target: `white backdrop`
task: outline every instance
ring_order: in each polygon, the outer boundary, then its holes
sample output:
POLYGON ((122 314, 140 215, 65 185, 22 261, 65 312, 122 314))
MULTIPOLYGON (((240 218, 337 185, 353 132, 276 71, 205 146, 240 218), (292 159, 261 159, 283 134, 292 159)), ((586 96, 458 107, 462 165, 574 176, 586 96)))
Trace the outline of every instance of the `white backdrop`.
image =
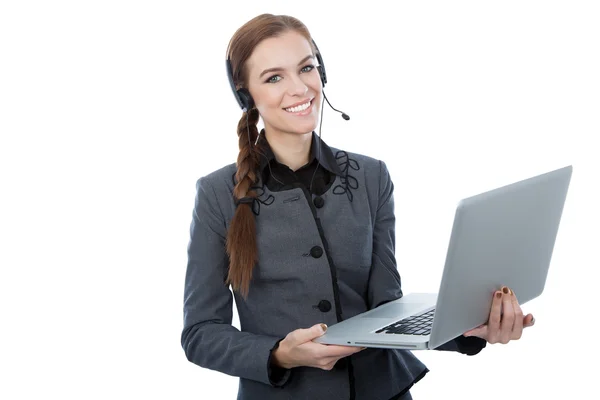
POLYGON ((225 47, 236 28, 259 13, 268 12, 295 15, 307 24, 324 56, 330 82, 325 90, 332 104, 352 116, 348 123, 327 107, 321 136, 328 144, 386 160, 396 187, 397 258, 405 292, 437 291, 455 207, 460 198, 572 163, 574 172, 544 295, 524 306, 538 321, 517 343, 490 346, 476 357, 440 352, 417 353, 432 371, 413 390, 415 399, 458 398, 462 399, 591 398, 599 353, 595 340, 599 325, 592 305, 597 302, 599 215, 597 137, 600 132, 600 7, 596 1, 455 1, 399 2, 367 1, 285 2, 277 1, 228 2, 106 1, 3 1, 0 6, 0 162, 1 352, 2 376, 1 399, 235 399, 238 379, 189 364, 180 345, 184 277, 196 179, 237 159, 236 125, 241 114, 229 89, 224 66, 225 47))

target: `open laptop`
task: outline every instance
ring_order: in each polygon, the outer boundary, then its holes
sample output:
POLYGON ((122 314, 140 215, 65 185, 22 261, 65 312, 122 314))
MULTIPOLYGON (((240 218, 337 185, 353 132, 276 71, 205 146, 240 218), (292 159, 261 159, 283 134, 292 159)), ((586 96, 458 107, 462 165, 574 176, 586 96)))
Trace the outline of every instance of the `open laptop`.
POLYGON ((313 341, 320 343, 367 347, 412 349, 434 349, 472 329, 487 322, 491 308, 493 292, 506 285, 514 291, 521 305, 539 296, 544 288, 553 250, 572 173, 572 165, 527 179, 461 200, 457 206, 439 292, 409 294, 371 310, 330 326, 325 334, 313 341))

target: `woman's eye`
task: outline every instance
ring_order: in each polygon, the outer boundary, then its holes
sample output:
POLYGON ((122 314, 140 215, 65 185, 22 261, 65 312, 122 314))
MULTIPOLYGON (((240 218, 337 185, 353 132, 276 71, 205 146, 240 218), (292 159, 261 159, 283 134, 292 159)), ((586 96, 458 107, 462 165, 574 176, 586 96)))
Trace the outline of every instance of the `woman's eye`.
MULTIPOLYGON (((281 76, 277 75, 274 75, 272 76, 265 81, 268 83, 275 83, 282 79, 281 76)), ((301 70, 302 73, 306 73, 311 71, 315 67, 312 65, 305 65, 301 70)))

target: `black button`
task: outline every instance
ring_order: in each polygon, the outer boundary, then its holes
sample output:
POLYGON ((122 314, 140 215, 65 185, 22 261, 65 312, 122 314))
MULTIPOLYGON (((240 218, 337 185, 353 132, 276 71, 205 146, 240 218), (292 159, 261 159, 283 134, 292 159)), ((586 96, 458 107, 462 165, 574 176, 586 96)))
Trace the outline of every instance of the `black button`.
POLYGON ((318 305, 319 310, 322 312, 327 312, 331 310, 331 304, 329 301, 325 300, 321 300, 318 305))
POLYGON ((322 208, 324 204, 324 202, 323 198, 319 196, 320 197, 316 197, 313 201, 314 205, 318 208, 322 208))
POLYGON ((314 246, 311 250, 310 252, 311 256, 315 258, 319 258, 322 256, 323 252, 322 248, 318 246, 314 246))

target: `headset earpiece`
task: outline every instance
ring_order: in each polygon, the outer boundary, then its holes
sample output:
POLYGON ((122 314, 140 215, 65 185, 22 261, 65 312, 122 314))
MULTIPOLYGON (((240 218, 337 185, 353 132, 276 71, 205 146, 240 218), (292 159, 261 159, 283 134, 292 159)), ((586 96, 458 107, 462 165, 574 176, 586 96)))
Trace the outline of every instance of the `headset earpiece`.
POLYGON ((248 89, 244 88, 241 88, 237 90, 237 96, 241 106, 244 111, 248 111, 252 109, 254 107, 254 103, 253 98, 252 98, 248 89))
POLYGON ((324 62, 321 54, 314 40, 312 40, 312 42, 315 48, 316 52, 316 57, 319 65, 317 67, 321 80, 323 88, 327 82, 327 78, 326 73, 324 62))
POLYGON ((254 105, 253 100, 248 90, 244 88, 237 89, 233 77, 233 73, 231 63, 228 57, 226 61, 226 66, 227 74, 231 89, 239 105, 242 109, 245 112, 249 111, 254 105))

